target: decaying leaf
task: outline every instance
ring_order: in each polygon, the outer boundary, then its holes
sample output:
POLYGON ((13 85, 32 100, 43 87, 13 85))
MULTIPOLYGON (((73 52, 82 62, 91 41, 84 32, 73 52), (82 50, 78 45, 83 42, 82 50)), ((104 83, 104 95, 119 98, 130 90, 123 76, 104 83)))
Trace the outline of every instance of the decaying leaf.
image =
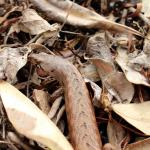
POLYGON ((124 25, 119 24, 108 20, 103 17, 95 12, 81 6, 68 0, 63 1, 55 0, 29 0, 40 9, 50 18, 61 22, 65 22, 72 25, 76 26, 80 26, 88 28, 95 28, 109 30, 113 30, 121 32, 131 33, 136 34, 141 36, 143 35, 139 32, 135 30, 124 25))
POLYGON ((129 63, 128 61, 128 66, 129 66, 135 70, 138 71, 142 71, 143 68, 147 69, 145 68, 150 68, 150 54, 147 54, 142 51, 142 52, 138 54, 134 57, 130 58, 129 63))
POLYGON ((116 150, 116 149, 112 144, 108 143, 106 143, 103 147, 103 149, 101 150, 116 150))
POLYGON ((46 115, 33 103, 25 96, 14 87, 8 83, 4 81, 0 81, 0 93, 3 104, 6 111, 9 119, 12 124, 17 131, 25 136, 34 140, 41 143, 42 144, 53 150, 73 150, 72 146, 69 143, 60 131, 46 115))
POLYGON ((16 82, 16 75, 19 69, 23 67, 26 63, 27 61, 27 57, 28 55, 31 51, 31 49, 27 47, 22 47, 14 48, 6 47, 0 50, 0 79, 4 79, 6 78, 8 82, 12 82, 12 83, 16 82))
POLYGON ((130 103, 134 95, 134 89, 133 85, 129 82, 128 82, 123 73, 118 71, 119 72, 115 72, 109 76, 104 80, 104 83, 108 90, 112 95, 118 99, 120 99, 121 97, 121 102, 124 103, 130 103))
POLYGON ((36 43, 40 44, 44 43, 48 43, 49 46, 52 46, 53 45, 55 41, 57 36, 58 36, 58 32, 59 26, 58 24, 54 24, 53 27, 55 27, 55 30, 51 31, 49 30, 41 34, 41 35, 36 41, 36 43))
POLYGON ((125 150, 149 150, 150 148, 150 138, 148 138, 134 143, 133 144, 129 144, 126 149, 125 147, 125 150))
POLYGON ((127 50, 125 49, 118 49, 118 54, 116 58, 116 61, 122 69, 125 74, 125 75, 129 82, 130 81, 131 83, 138 84, 144 84, 142 85, 150 86, 149 82, 148 84, 148 79, 143 75, 139 72, 135 70, 131 67, 129 65, 129 60, 130 60, 128 55, 127 54, 127 50))
POLYGON ((57 111, 58 111, 60 104, 62 101, 62 96, 60 97, 58 97, 54 102, 48 114, 48 117, 51 119, 55 116, 57 111))
POLYGON ((58 123, 60 120, 65 111, 65 105, 63 105, 58 112, 58 115, 57 113, 55 124, 59 124, 58 123))
POLYGON ((100 107, 100 101, 102 89, 96 84, 90 80, 85 78, 85 82, 90 84, 91 87, 94 93, 93 100, 92 98, 94 106, 99 107, 100 107))
POLYGON ((25 150, 34 150, 31 148, 22 141, 19 137, 20 136, 16 136, 18 135, 13 132, 8 132, 7 137, 9 140, 15 144, 19 145, 19 146, 25 150))
POLYGON ((111 109, 111 105, 113 97, 104 86, 103 89, 101 96, 101 102, 100 100, 102 107, 103 107, 105 111, 109 112, 111 109))
POLYGON ((95 66, 92 64, 86 64, 83 66, 81 66, 78 68, 80 72, 83 77, 88 79, 94 82, 101 80, 100 79, 100 78, 97 71, 95 66))
POLYGON ((48 102, 49 98, 49 94, 46 92, 42 90, 40 90, 34 89, 33 92, 33 96, 35 101, 43 112, 46 114, 48 114, 50 110, 50 106, 48 102))
POLYGON ((127 80, 123 73, 116 70, 115 65, 113 61, 109 47, 108 48, 107 43, 103 33, 99 33, 90 38, 87 44, 87 53, 93 58, 89 58, 96 67, 100 77, 103 83, 109 92, 120 102, 129 102, 132 100, 134 93, 134 88, 132 84, 127 80))
POLYGON ((108 134, 109 143, 110 143, 114 146, 115 146, 117 150, 121 150, 121 144, 123 141, 126 135, 126 133, 124 129, 123 129, 121 125, 113 120, 109 120, 107 128, 107 136, 108 134))
POLYGON ((112 107, 113 111, 117 113, 117 114, 123 118, 132 125, 147 135, 150 135, 150 108, 149 110, 150 106, 150 101, 146 101, 148 102, 145 102, 137 104, 116 104, 112 105, 112 107))
POLYGON ((149 54, 150 56, 150 30, 149 30, 146 37, 144 41, 143 49, 144 53, 149 54))
POLYGON ((149 0, 142 0, 143 8, 144 15, 149 18, 150 16, 150 7, 149 0))
POLYGON ((35 35, 40 34, 47 31, 56 31, 58 30, 58 26, 57 24, 51 25, 45 20, 40 16, 39 16, 35 10, 31 9, 25 9, 22 13, 23 15, 21 20, 16 24, 15 24, 12 26, 10 31, 9 34, 15 31, 19 32, 20 30, 24 32, 29 33, 32 35, 35 35))

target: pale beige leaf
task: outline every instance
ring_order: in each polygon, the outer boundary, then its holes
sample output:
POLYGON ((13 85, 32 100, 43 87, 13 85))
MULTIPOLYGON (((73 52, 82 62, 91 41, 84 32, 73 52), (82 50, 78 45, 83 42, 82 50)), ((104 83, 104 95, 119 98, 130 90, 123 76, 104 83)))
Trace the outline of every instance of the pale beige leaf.
POLYGON ((27 47, 22 47, 14 48, 6 47, 2 49, 1 48, 0 55, 0 79, 5 79, 6 77, 8 82, 12 82, 12 83, 16 81, 16 75, 19 69, 23 67, 26 63, 27 61, 27 57, 28 55, 31 51, 31 49, 27 47))
POLYGON ((100 78, 97 71, 95 66, 92 64, 86 64, 83 66, 79 66, 79 68, 78 69, 83 77, 88 79, 94 82, 101 80, 100 79, 100 78))
POLYGON ((142 0, 143 8, 144 15, 149 18, 150 16, 150 5, 149 0, 142 0))
POLYGON ((150 138, 148 138, 134 143, 133 144, 129 144, 126 149, 125 147, 125 150, 150 150, 150 138))
POLYGON ((42 90, 40 90, 34 89, 33 92, 33 97, 35 101, 43 112, 46 114, 48 114, 50 110, 50 106, 48 102, 49 98, 49 94, 46 92, 42 90))
POLYGON ((57 112, 62 101, 62 96, 60 97, 58 97, 54 102, 48 114, 48 117, 51 119, 55 116, 57 112))
POLYGON ((128 65, 133 68, 133 69, 139 71, 137 70, 142 71, 143 66, 145 68, 150 68, 150 53, 149 55, 145 53, 143 51, 137 55, 129 60, 129 61, 128 65))
POLYGON ((50 25, 49 23, 40 16, 39 16, 35 10, 31 9, 27 9, 22 12, 23 16, 22 20, 20 21, 18 25, 20 30, 31 34, 34 35, 35 35, 48 31, 53 31, 57 30, 57 27, 55 26, 50 25))
POLYGON ((149 54, 150 56, 150 28, 149 30, 146 37, 145 36, 143 48, 144 53, 149 54))
POLYGON ((29 0, 40 9, 50 18, 57 21, 61 22, 65 22, 72 25, 76 26, 80 26, 88 28, 95 28, 109 30, 113 30, 121 32, 131 33, 139 35, 143 36, 142 35, 142 34, 135 30, 124 25, 119 24, 108 20, 102 16, 93 11, 90 10, 68 0, 63 1, 57 0, 29 0))
POLYGON ((112 108, 114 112, 115 112, 123 118, 132 125, 147 135, 150 135, 150 101, 146 101, 148 102, 145 102, 137 104, 116 104, 112 105, 112 108))
POLYGON ((106 143, 103 147, 103 149, 101 150, 117 150, 112 144, 108 143, 106 143))
POLYGON ((58 123, 63 115, 65 111, 65 105, 63 105, 58 112, 58 115, 57 113, 55 124, 59 124, 58 123))
POLYGON ((24 143, 18 135, 13 132, 8 132, 7 137, 9 140, 15 144, 19 145, 19 146, 25 150, 34 150, 28 146, 28 145, 24 143))
POLYGON ((0 93, 3 104, 6 111, 9 119, 12 124, 17 131, 25 136, 34 140, 41 143, 42 144, 53 150, 73 150, 72 146, 69 143, 60 131, 48 117, 33 103, 25 96, 19 91, 14 87, 8 83, 4 81, 0 81, 0 93))
POLYGON ((86 83, 89 83, 92 89, 94 94, 92 99, 94 106, 98 107, 99 109, 100 105, 100 101, 102 90, 98 85, 90 80, 85 78, 86 79, 84 79, 86 83))
POLYGON ((150 138, 148 138, 143 140, 142 140, 128 145, 125 149, 126 150, 150 150, 150 138))
POLYGON ((125 74, 125 75, 129 82, 130 81, 131 83, 138 84, 142 84, 148 86, 150 86, 149 82, 148 84, 148 79, 143 75, 139 72, 133 69, 128 65, 129 63, 129 56, 127 54, 127 50, 125 49, 120 49, 116 52, 118 52, 118 54, 116 58, 116 61, 118 64, 122 69, 125 74))

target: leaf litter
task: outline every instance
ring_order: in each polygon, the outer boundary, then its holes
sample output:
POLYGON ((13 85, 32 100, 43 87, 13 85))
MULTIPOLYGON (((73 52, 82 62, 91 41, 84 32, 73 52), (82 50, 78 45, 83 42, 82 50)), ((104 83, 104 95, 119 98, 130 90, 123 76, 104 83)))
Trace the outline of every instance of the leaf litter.
POLYGON ((142 0, 141 4, 136 1, 105 1, 89 0, 85 1, 79 0, 68 0, 64 1, 54 0, 43 0, 39 1, 35 0, 24 0, 20 1, 14 0, 8 1, 4 0, 0 0, 0 80, 0 94, 1 98, 0 107, 0 149, 8 149, 12 150, 17 149, 41 149, 64 150, 70 150, 74 149, 81 150, 106 150, 110 149, 125 150, 146 150, 150 149, 149 140, 150 132, 150 115, 149 104, 150 96, 149 92, 150 82, 150 26, 149 15, 150 9, 148 0, 142 0), (53 63, 46 60, 52 57, 56 58, 53 63), (84 101, 84 92, 90 101, 84 101), (69 64, 67 68, 63 68, 65 62, 69 64), (58 65, 55 67, 51 66, 55 61, 58 65), (62 62, 57 61, 57 57, 62 58, 62 62), (71 64, 73 70, 67 70, 71 64), (78 98, 77 104, 73 101, 78 98), (50 73, 49 66, 53 68, 50 73), (84 86, 83 91, 78 90, 84 86), (55 77, 55 72, 60 74, 55 77), (80 78, 75 78, 75 73, 80 78), (89 144, 92 147, 88 147, 85 143, 89 144), (90 129, 95 130, 87 130, 85 126, 90 129), (74 74, 70 75, 74 70, 74 74), (83 138, 86 134, 87 138, 83 138), (64 79, 64 72, 66 76, 64 79), (59 70, 62 70, 61 74, 59 70))

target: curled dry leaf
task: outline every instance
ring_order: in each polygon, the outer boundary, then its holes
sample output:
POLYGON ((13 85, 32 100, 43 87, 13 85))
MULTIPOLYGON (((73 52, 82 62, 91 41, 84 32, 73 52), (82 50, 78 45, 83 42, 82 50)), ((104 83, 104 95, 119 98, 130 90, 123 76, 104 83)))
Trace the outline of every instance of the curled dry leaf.
POLYGON ((65 111, 65 105, 63 105, 58 112, 58 115, 57 113, 55 124, 59 124, 58 123, 60 120, 65 111))
POLYGON ((109 141, 109 143, 116 147, 117 150, 121 150, 121 144, 123 140, 124 138, 125 140, 126 133, 122 126, 118 123, 113 120, 109 120, 107 128, 107 133, 109 141))
POLYGON ((149 150, 150 148, 150 138, 148 138, 134 143, 133 144, 129 144, 125 149, 126 150, 149 150))
POLYGON ((146 101, 148 102, 145 102, 137 104, 116 104, 112 105, 112 107, 113 111, 117 113, 117 114, 123 118, 132 125, 147 135, 150 135, 150 108, 149 110, 150 106, 150 101, 146 101))
POLYGON ((100 107, 100 101, 102 90, 98 85, 90 80, 85 78, 85 82, 90 84, 91 87, 94 93, 93 100, 92 98, 94 106, 99 107, 100 107))
POLYGON ((51 119, 55 116, 57 111, 58 111, 60 104, 62 101, 62 96, 60 97, 58 97, 54 102, 48 114, 48 117, 51 119))
POLYGON ((52 30, 49 30, 41 34, 40 36, 36 41, 36 43, 40 44, 44 43, 48 43, 49 46, 52 46, 53 45, 55 41, 57 36, 58 36, 58 32, 59 26, 58 24, 54 24, 53 27, 55 27, 55 30, 51 31, 52 30))
POLYGON ((69 143, 60 131, 48 117, 35 105, 30 100, 14 87, 8 83, 4 81, 0 81, 0 93, 3 104, 9 119, 12 124, 17 131, 27 137, 41 143, 42 144, 53 150, 73 150, 72 146, 69 143))
POLYGON ((29 0, 40 9, 50 18, 57 21, 64 22, 66 21, 67 23, 75 26, 79 26, 89 28, 93 28, 109 30, 113 30, 121 32, 131 33, 136 34, 141 36, 143 35, 139 32, 135 30, 124 25, 119 24, 108 20, 103 17, 95 12, 81 6, 68 0, 63 1, 55 0, 29 0))
POLYGON ((28 55, 31 51, 31 49, 27 47, 22 47, 14 48, 6 47, 0 50, 0 79, 4 79, 6 78, 8 82, 12 82, 12 83, 16 82, 16 75, 19 69, 23 67, 26 63, 27 61, 27 57, 28 55))
POLYGON ((103 147, 103 149, 101 150, 116 150, 116 149, 112 144, 108 143, 106 143, 103 147))
POLYGON ((101 80, 100 79, 100 78, 97 71, 95 66, 92 64, 86 64, 83 66, 81 66, 78 68, 83 77, 88 79, 94 82, 101 80))
POLYGON ((149 54, 150 56, 150 30, 149 30, 146 37, 144 41, 143 49, 144 53, 149 54))
POLYGON ((122 103, 130 103, 134 95, 134 88, 132 84, 126 79, 125 75, 121 72, 117 71, 118 72, 115 72, 109 76, 104 80, 106 86, 108 90, 112 95, 118 99, 120 98, 122 103))
POLYGON ((131 57, 128 63, 128 67, 129 66, 133 69, 140 72, 140 70, 141 72, 143 68, 150 68, 150 54, 147 54, 142 51, 142 52, 133 57, 131 57))
POLYGON ((105 111, 110 112, 111 108, 111 104, 113 97, 104 86, 103 89, 101 96, 101 102, 100 100, 102 107, 103 107, 105 111))
POLYGON ((50 106, 48 102, 49 98, 49 94, 46 92, 42 90, 40 90, 34 89, 33 92, 33 97, 35 101, 43 112, 46 114, 48 114, 50 110, 50 106))
POLYGON ((87 53, 93 58, 89 58, 96 67, 100 77, 103 83, 109 92, 120 102, 125 102, 125 101, 129 103, 132 99, 134 94, 134 89, 133 85, 129 82, 128 81, 122 72, 117 71, 114 64, 109 47, 108 48, 107 43, 103 33, 99 33, 90 38, 87 44, 87 53))
POLYGON ((143 49, 144 50, 139 53, 138 51, 133 52, 135 53, 134 54, 130 53, 132 54, 128 54, 129 58, 129 60, 128 64, 131 68, 135 70, 143 72, 142 71, 143 67, 145 69, 149 69, 150 67, 150 31, 148 31, 148 33, 144 41, 143 49))
POLYGON ((7 137, 12 143, 13 141, 13 144, 16 144, 20 146, 25 150, 34 150, 31 148, 22 141, 19 136, 18 136, 13 132, 8 132, 7 137))
POLYGON ((45 20, 40 16, 39 16, 35 10, 31 9, 25 9, 22 13, 23 15, 21 20, 16 24, 11 27, 11 32, 10 30, 9 34, 15 31, 19 32, 20 30, 30 34, 35 35, 40 34, 47 31, 56 31, 58 30, 58 26, 57 24, 51 25, 45 20))
POLYGON ((128 65, 129 61, 129 57, 127 53, 127 50, 125 49, 118 49, 118 54, 116 58, 116 61, 118 64, 122 69, 125 74, 125 75, 129 82, 130 81, 131 83, 138 84, 142 84, 148 86, 150 86, 149 82, 148 84, 148 79, 143 75, 139 72, 135 70, 131 67, 128 65))
POLYGON ((63 87, 59 87, 58 89, 53 92, 50 96, 50 103, 53 103, 55 100, 63 95, 64 91, 63 87))

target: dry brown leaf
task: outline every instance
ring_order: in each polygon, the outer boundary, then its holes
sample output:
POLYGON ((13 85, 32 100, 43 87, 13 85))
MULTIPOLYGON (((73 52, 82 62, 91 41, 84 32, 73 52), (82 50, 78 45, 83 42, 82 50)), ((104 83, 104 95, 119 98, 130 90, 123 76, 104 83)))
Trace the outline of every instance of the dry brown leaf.
POLYGON ((49 94, 46 92, 42 90, 40 90, 34 89, 33 92, 33 97, 36 102, 37 104, 38 102, 38 105, 42 111, 46 114, 48 114, 50 110, 50 106, 48 102, 49 98, 49 94))
POLYGON ((125 131, 119 123, 117 123, 113 120, 109 120, 107 128, 107 133, 109 141, 109 143, 116 147, 117 150, 121 150, 121 144, 126 135, 126 132, 125 131))
POLYGON ((146 37, 144 41, 143 49, 144 53, 149 54, 150 54, 150 30, 149 30, 146 37))
POLYGON ((142 51, 142 52, 138 54, 134 57, 131 58, 131 56, 129 62, 128 61, 128 66, 129 66, 133 69, 138 71, 142 71, 143 68, 150 68, 150 53, 149 55, 145 53, 142 51))
POLYGON ((103 149, 101 150, 117 150, 114 146, 109 143, 106 143, 103 147, 103 149))
POLYGON ((0 0, 0 5, 1 5, 5 4, 5 0, 0 0))
POLYGON ((59 124, 58 123, 60 120, 65 111, 65 105, 63 105, 58 112, 58 115, 57 113, 55 124, 59 124))
POLYGON ((16 136, 18 135, 13 132, 8 132, 7 137, 12 143, 13 141, 13 144, 17 144, 18 145, 25 150, 34 150, 32 148, 27 145, 21 140, 19 136, 16 136))
POLYGON ((27 61, 27 57, 28 55, 31 51, 31 49, 27 47, 22 47, 14 48, 6 47, 0 50, 0 79, 4 79, 6 78, 8 82, 12 82, 12 83, 16 82, 16 75, 19 69, 23 67, 26 63, 27 61))
POLYGON ((110 112, 111 108, 111 104, 113 97, 104 86, 103 89, 101 96, 101 102, 100 100, 102 107, 103 107, 105 111, 110 112))
POLYGON ((117 97, 117 93, 119 97, 117 98, 118 100, 120 96, 121 99, 121 102, 124 103, 130 103, 134 95, 134 88, 132 84, 127 80, 123 73, 118 71, 119 72, 115 72, 109 76, 104 80, 106 86, 110 93, 115 97, 117 97))
POLYGON ((58 97, 54 102, 51 108, 49 114, 48 112, 48 117, 51 119, 55 116, 57 112, 62 101, 62 96, 60 97, 58 97))
POLYGON ((115 65, 113 61, 109 47, 108 48, 107 43, 103 33, 99 33, 90 38, 87 44, 87 53, 93 58, 89 58, 96 67, 100 77, 103 83, 109 92, 116 98, 118 102, 125 102, 125 101, 129 103, 132 99, 134 94, 134 89, 133 85, 129 82, 128 81, 124 75, 120 72, 116 70, 115 65))
POLYGON ((57 36, 58 36, 58 31, 60 27, 58 24, 53 24, 53 28, 54 28, 56 29, 52 31, 50 30, 49 30, 41 34, 40 36, 36 41, 36 43, 40 44, 44 43, 48 43, 49 46, 52 46, 53 45, 55 41, 57 36))
POLYGON ((129 82, 130 81, 131 83, 138 84, 142 84, 148 86, 150 86, 149 82, 148 84, 148 79, 143 75, 139 72, 135 70, 128 65, 129 61, 129 56, 127 54, 127 50, 125 49, 118 49, 118 54, 116 58, 116 61, 118 64, 122 69, 125 74, 125 75, 129 82))
POLYGON ((92 89, 94 94, 92 99, 93 103, 93 105, 99 108, 100 106, 100 101, 102 90, 98 85, 90 80, 85 78, 85 82, 90 84, 90 85, 92 89))
POLYGON ((63 1, 55 0, 30 0, 31 2, 44 12, 47 16, 53 20, 59 21, 61 22, 65 22, 72 25, 76 26, 80 26, 88 28, 95 28, 109 30, 113 30, 121 32, 131 33, 143 36, 141 33, 135 30, 124 25, 119 24, 108 20, 106 19, 102 16, 93 11, 90 10, 68 0, 63 1))
POLYGON ((78 69, 83 77, 88 79, 94 82, 101 80, 100 79, 99 75, 98 74, 95 66, 91 64, 85 64, 84 66, 80 66, 78 69))
POLYGON ((148 138, 134 143, 133 144, 129 144, 126 149, 125 147, 125 150, 150 150, 150 138, 148 138))
POLYGON ((145 102, 137 104, 116 104, 112 105, 112 107, 113 111, 117 113, 117 114, 123 118, 132 125, 147 135, 150 135, 150 108, 149 110, 150 106, 150 101, 146 101, 148 102, 145 102))
POLYGON ((0 93, 3 104, 6 111, 9 119, 12 124, 17 131, 27 137, 41 143, 42 144, 53 150, 73 150, 72 146, 69 143, 60 131, 48 117, 35 105, 30 100, 14 87, 8 83, 4 81, 0 81, 0 93))
POLYGON ((49 24, 49 23, 37 14, 35 10, 31 9, 27 9, 23 11, 23 16, 22 20, 19 24, 19 28, 23 31, 29 33, 33 35, 39 34, 47 31, 54 31, 58 29, 54 28, 56 27, 49 24))
POLYGON ((21 20, 17 23, 13 25, 12 26, 8 34, 10 34, 15 31, 18 32, 21 30, 21 31, 32 34, 33 35, 41 34, 42 33, 48 31, 57 31, 58 29, 58 25, 54 24, 55 25, 51 25, 45 20, 40 16, 37 13, 34 9, 25 9, 22 13, 23 15, 21 20))

